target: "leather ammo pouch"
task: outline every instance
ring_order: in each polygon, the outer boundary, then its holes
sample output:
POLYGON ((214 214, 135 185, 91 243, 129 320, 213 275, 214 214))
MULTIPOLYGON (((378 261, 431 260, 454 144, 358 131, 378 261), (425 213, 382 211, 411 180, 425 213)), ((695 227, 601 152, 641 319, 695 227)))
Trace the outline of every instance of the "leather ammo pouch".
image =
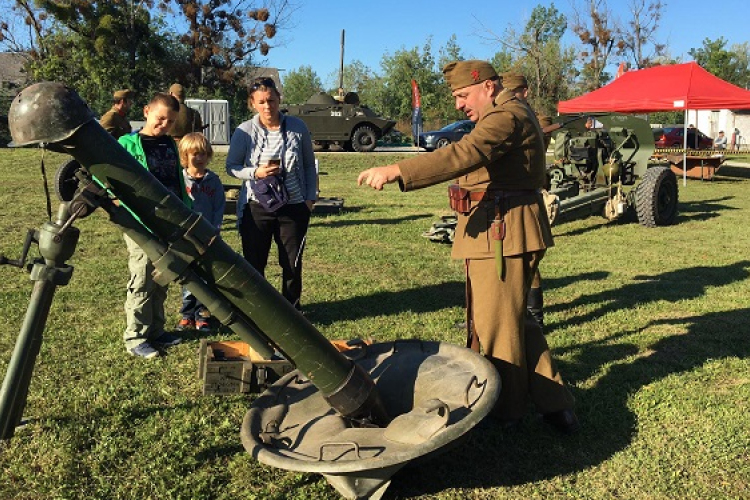
POLYGON ((449 200, 450 208, 455 211, 464 214, 469 213, 471 206, 470 191, 462 188, 457 184, 450 184, 448 187, 449 200))

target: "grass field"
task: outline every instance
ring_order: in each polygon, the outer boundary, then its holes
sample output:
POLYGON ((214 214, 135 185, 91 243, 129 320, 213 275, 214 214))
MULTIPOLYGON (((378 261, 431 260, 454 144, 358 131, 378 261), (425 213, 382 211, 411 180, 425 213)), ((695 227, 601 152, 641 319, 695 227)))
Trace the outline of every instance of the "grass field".
MULTIPOLYGON (((750 230, 750 168, 727 165, 712 182, 680 181, 680 214, 676 225, 654 229, 594 217, 555 226, 556 245, 542 262, 549 342, 576 399, 583 430, 572 438, 555 434, 531 412, 518 432, 473 432, 469 440, 450 452, 395 475, 386 499, 611 499, 750 499, 750 230)), ((0 446, 0 499, 339 499, 321 476, 273 469, 257 463, 240 445, 239 426, 253 398, 241 396, 203 396, 197 375, 199 335, 190 334, 165 357, 145 362, 125 354, 121 338, 124 322, 123 302, 127 278, 126 251, 121 237, 101 212, 75 223, 81 230, 71 283, 57 291, 31 385, 26 412, 31 422, 0 446)), ((426 339, 462 344, 465 334, 453 325, 463 319, 463 264, 450 260, 450 247, 419 237, 447 208, 444 185, 404 195, 391 185, 382 193, 354 185, 359 170, 399 159, 397 155, 321 154, 321 195, 343 197, 347 208, 341 215, 313 216, 305 258, 304 306, 308 318, 329 338, 426 339)), ((37 228, 47 218, 38 150, 1 150, 0 252, 13 260, 19 256, 27 228, 37 228)), ((4 265, 0 269, 0 376, 4 375, 32 290, 28 272, 4 265)), ((231 246, 240 249, 233 216, 227 216, 223 236, 231 246)), ((167 308, 173 322, 178 321, 179 291, 173 285, 167 308)), ((63 156, 46 153, 45 162, 50 180, 63 156)), ((269 282, 279 286, 277 266, 269 266, 269 282)), ((223 154, 213 164, 223 178, 223 154)), ((234 339, 230 333, 215 333, 210 339, 234 339)))

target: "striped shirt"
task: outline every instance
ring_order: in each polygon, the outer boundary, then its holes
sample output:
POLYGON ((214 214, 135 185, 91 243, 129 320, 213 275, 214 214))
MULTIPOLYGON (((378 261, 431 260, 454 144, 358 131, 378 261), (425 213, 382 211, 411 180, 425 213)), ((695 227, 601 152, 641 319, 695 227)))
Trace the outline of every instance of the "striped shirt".
MULTIPOLYGON (((283 158, 282 149, 283 151, 283 139, 281 130, 273 130, 263 129, 265 133, 265 141, 260 156, 260 165, 265 165, 272 159, 276 159, 283 158)), ((289 204, 305 202, 297 176, 289 175, 289 167, 284 165, 282 160, 282 167, 285 168, 284 175, 284 183, 289 196, 289 204)))

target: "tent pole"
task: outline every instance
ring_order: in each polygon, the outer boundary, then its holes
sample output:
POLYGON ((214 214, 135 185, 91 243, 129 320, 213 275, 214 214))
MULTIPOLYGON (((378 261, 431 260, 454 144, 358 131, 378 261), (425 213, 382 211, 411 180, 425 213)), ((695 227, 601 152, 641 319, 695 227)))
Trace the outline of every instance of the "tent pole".
POLYGON ((686 185, 687 157, 687 137, 688 115, 688 110, 686 106, 684 113, 683 134, 683 187, 687 186, 686 185))

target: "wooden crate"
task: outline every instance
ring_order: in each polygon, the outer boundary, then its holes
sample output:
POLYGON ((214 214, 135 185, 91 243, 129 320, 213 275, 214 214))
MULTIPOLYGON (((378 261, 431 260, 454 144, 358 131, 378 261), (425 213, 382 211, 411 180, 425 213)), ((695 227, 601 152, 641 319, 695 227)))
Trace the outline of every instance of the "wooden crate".
POLYGON ((264 359, 246 343, 238 341, 221 341, 211 342, 202 338, 200 347, 199 360, 199 377, 203 382, 203 395, 211 394, 220 395, 224 394, 255 393, 261 392, 282 376, 295 368, 287 359, 264 359))
MULTIPOLYGON (((198 376, 203 382, 203 395, 217 395, 247 393, 260 393, 281 377, 294 369, 293 365, 286 359, 264 359, 245 342, 237 341, 219 341, 211 342, 206 339, 201 339, 199 355, 199 365, 198 376)), ((330 341, 341 353, 356 348, 364 344, 369 345, 373 341, 356 339, 351 341, 337 340, 330 341)))

